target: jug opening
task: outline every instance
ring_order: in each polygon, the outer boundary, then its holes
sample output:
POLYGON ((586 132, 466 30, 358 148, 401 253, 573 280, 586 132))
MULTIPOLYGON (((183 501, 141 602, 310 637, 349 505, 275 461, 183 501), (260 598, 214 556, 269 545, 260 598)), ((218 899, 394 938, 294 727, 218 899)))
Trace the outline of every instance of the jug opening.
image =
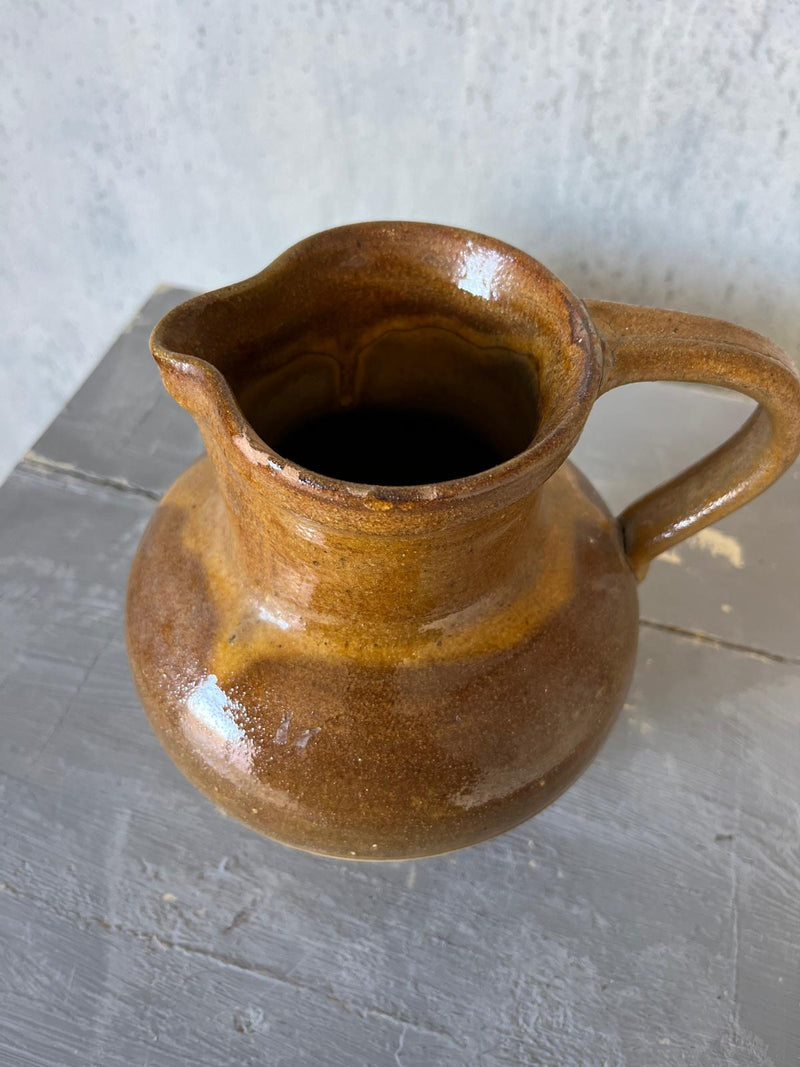
POLYGON ((506 348, 480 345, 464 338, 452 329, 422 325, 411 328, 386 330, 349 359, 334 359, 316 353, 298 354, 273 373, 266 370, 237 389, 237 399, 244 415, 260 438, 283 458, 321 475, 351 482, 388 486, 422 485, 466 477, 496 466, 525 449, 534 438, 538 424, 537 378, 529 357, 506 348))
POLYGON ((529 492, 564 461, 584 422, 601 385, 600 351, 586 309, 541 264, 508 245, 469 232, 427 224, 383 222, 341 227, 301 241, 254 278, 186 302, 162 318, 150 342, 168 389, 198 420, 209 443, 235 449, 230 458, 268 469, 305 493, 333 495, 360 508, 366 484, 389 501, 415 503, 494 492, 511 497, 529 492))
POLYGON ((419 485, 465 477, 497 465, 507 458, 464 423, 449 417, 420 410, 386 407, 372 407, 323 413, 292 429, 272 447, 285 458, 316 473, 341 480, 376 485, 419 485))

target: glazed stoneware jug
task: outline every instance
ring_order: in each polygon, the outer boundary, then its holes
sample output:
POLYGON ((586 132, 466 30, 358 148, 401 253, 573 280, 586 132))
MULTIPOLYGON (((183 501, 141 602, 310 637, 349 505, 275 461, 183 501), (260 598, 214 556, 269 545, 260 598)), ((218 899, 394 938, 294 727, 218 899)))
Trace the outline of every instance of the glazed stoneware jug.
POLYGON ((155 732, 184 775, 223 809, 276 840, 318 853, 365 860, 419 857, 469 845, 512 827, 552 802, 589 764, 615 720, 629 684, 637 646, 637 585, 654 556, 748 501, 776 479, 800 450, 800 383, 782 352, 761 336, 732 324, 687 314, 578 299, 535 259, 503 243, 463 230, 415 223, 374 223, 337 228, 300 242, 253 279, 186 301, 163 318, 152 335, 152 350, 169 393, 198 421, 208 453, 177 480, 156 510, 139 546, 128 585, 127 634, 133 676, 155 732), (759 402, 743 428, 716 451, 615 517, 568 458, 597 396, 624 383, 660 378, 732 387, 759 402))

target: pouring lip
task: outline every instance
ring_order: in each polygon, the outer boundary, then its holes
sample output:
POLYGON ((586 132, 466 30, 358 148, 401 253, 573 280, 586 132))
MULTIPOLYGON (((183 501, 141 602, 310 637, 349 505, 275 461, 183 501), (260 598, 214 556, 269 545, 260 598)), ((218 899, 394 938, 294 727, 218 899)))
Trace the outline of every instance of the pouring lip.
POLYGON ((472 498, 520 484, 526 492, 544 482, 565 460, 577 440, 600 389, 602 374, 602 346, 586 306, 559 279, 533 257, 507 243, 471 231, 433 223, 388 221, 351 224, 320 232, 297 243, 261 272, 244 280, 185 300, 161 319, 150 336, 150 347, 168 390, 179 403, 196 415, 200 406, 219 421, 238 455, 250 465, 266 469, 289 488, 310 494, 319 500, 389 511, 396 506, 406 509, 434 502, 472 498), (270 284, 270 275, 291 257, 303 253, 314 243, 361 237, 413 237, 421 232, 487 249, 510 259, 537 287, 539 300, 545 294, 547 305, 559 325, 562 365, 567 367, 551 410, 543 416, 531 443, 502 463, 456 479, 413 485, 368 484, 330 477, 304 467, 281 455, 254 430, 241 408, 224 374, 210 361, 166 344, 176 320, 191 321, 212 304, 236 304, 243 296, 270 284))

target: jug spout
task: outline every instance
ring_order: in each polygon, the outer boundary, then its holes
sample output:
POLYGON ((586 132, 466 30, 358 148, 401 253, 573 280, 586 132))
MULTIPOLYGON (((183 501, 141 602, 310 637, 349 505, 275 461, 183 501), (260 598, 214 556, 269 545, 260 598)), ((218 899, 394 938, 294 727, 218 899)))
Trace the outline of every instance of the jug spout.
POLYGON ((151 341, 151 350, 158 366, 162 381, 167 391, 178 404, 190 413, 200 425, 223 407, 219 392, 224 383, 219 381, 212 366, 194 357, 164 350, 154 337, 151 341))

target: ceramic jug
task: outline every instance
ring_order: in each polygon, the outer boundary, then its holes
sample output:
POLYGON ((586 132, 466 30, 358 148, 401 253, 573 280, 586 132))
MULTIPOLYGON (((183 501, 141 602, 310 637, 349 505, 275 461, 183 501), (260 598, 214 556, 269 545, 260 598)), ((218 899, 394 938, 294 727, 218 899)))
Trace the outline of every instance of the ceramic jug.
POLYGON ((762 336, 728 323, 682 313, 578 299, 538 261, 499 241, 458 229, 415 223, 373 223, 333 229, 301 242, 248 281, 189 300, 163 317, 150 342, 167 390, 199 423, 207 453, 165 494, 141 540, 128 585, 127 632, 132 673, 153 728, 180 770, 221 808, 278 841, 326 855, 366 860, 420 857, 466 846, 512 827, 552 802, 591 761, 616 718, 629 684, 637 646, 637 585, 654 556, 748 501, 776 479, 800 450, 800 383, 782 352, 762 336), (568 458, 597 396, 624 383, 656 379, 689 381, 736 389, 759 402, 754 414, 728 442, 615 517, 568 458))

